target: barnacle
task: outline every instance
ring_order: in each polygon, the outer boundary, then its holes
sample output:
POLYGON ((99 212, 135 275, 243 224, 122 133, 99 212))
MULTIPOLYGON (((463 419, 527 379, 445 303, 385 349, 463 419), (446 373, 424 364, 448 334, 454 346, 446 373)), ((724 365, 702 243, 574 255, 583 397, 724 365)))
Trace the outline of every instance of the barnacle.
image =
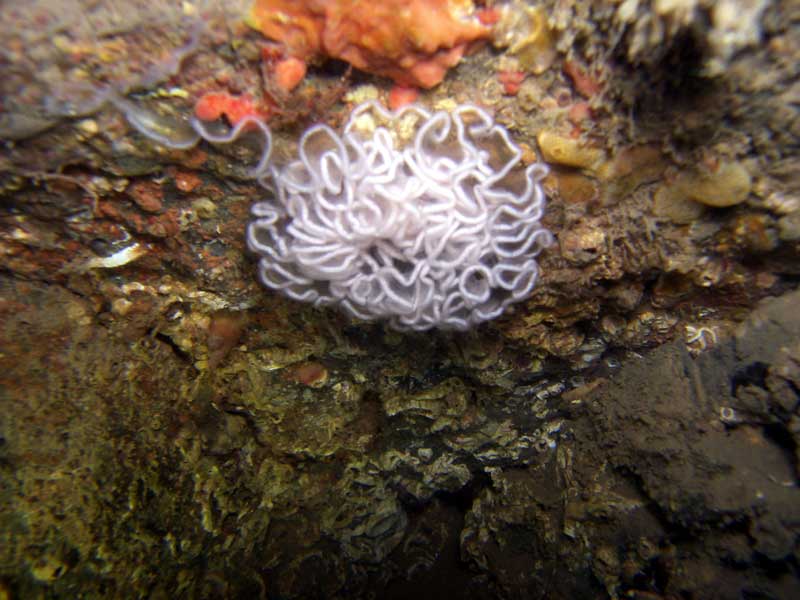
POLYGON ((714 347, 718 341, 717 333, 714 327, 686 325, 685 328, 687 346, 693 351, 704 351, 710 347, 714 347))
POLYGON ((540 225, 545 199, 540 182, 548 171, 542 162, 519 168, 521 151, 483 109, 469 105, 432 113, 416 104, 391 113, 373 101, 355 108, 341 135, 326 125, 312 126, 300 139, 298 159, 282 167, 273 166, 259 179, 272 190, 272 199, 253 205, 254 220, 247 229, 248 247, 260 256, 259 275, 262 283, 295 299, 320 306, 337 305, 358 319, 386 319, 394 328, 420 330, 436 327, 462 330, 500 315, 509 304, 528 298, 538 278, 537 254, 553 240, 551 234, 540 225))
POLYGON ((499 21, 491 33, 496 47, 508 47, 511 54, 517 57, 520 66, 523 70, 537 74, 542 74, 551 66, 556 57, 556 49, 555 38, 547 22, 547 16, 545 10, 539 6, 532 6, 522 0, 515 0, 502 6, 499 21))

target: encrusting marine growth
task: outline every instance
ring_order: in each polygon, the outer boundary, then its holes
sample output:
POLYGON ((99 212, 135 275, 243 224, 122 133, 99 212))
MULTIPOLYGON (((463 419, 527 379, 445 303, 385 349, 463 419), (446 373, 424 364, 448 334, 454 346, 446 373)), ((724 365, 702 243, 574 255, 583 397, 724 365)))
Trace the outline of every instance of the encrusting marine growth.
POLYGON ((472 0, 254 0, 248 16, 248 23, 267 37, 283 45, 290 56, 305 62, 324 56, 346 61, 361 70, 390 78, 402 85, 429 88, 441 82, 448 69, 456 65, 473 42, 490 37, 490 30, 480 22, 472 0))
MULTIPOLYGON (((259 256, 259 276, 263 284, 294 299, 320 306, 337 306, 361 320, 384 320, 398 330, 466 329, 498 316, 511 304, 528 298, 538 278, 537 256, 554 238, 540 223, 546 199, 541 184, 548 170, 542 162, 521 167, 521 150, 485 110, 468 104, 435 113, 412 103, 391 113, 374 101, 356 106, 341 135, 326 125, 314 125, 301 136, 298 159, 281 166, 270 161, 273 140, 267 123, 246 94, 239 98, 212 92, 201 97, 189 122, 151 112, 125 96, 132 85, 75 84, 55 94, 52 111, 73 116, 97 111, 105 104, 113 104, 139 132, 162 145, 176 149, 190 149, 202 139, 219 145, 234 142, 244 133, 256 133, 262 140, 261 158, 250 173, 273 197, 252 206, 254 219, 247 228, 248 247, 259 256), (226 116, 233 127, 224 127, 219 118, 226 116)), ((390 40, 357 37, 371 53, 373 41, 387 54, 364 65, 348 54, 351 64, 418 85, 433 86, 470 43, 488 32, 475 16, 472 1, 394 0, 392 5, 403 9, 395 16, 409 26, 390 40), (439 37, 425 41, 417 38, 420 28, 434 24, 439 37)), ((252 16, 265 28, 283 13, 258 11, 268 6, 310 10, 321 36, 302 53, 297 36, 306 31, 297 20, 288 20, 285 42, 293 53, 311 56, 332 39, 326 32, 344 29, 358 9, 369 4, 360 0, 292 5, 279 0, 256 3, 252 16)), ((190 40, 146 78, 146 83, 176 71, 184 57, 196 49, 200 29, 197 25, 190 40)), ((369 14, 387 15, 385 7, 369 14)))
POLYGON ((326 125, 311 126, 299 141, 299 159, 282 166, 271 163, 271 129, 258 116, 246 115, 233 128, 217 132, 215 125, 192 117, 190 130, 172 140, 136 112, 126 111, 129 122, 144 134, 169 147, 187 149, 202 139, 219 145, 234 142, 244 132, 258 132, 263 139, 261 157, 250 173, 272 196, 252 206, 254 219, 247 228, 248 247, 259 256, 259 276, 263 284, 292 298, 320 306, 338 306, 359 319, 385 321, 399 330, 453 329, 464 330, 500 315, 509 305, 528 298, 538 278, 537 254, 552 242, 554 236, 540 224, 546 199, 541 184, 549 169, 540 161, 521 168, 521 150, 484 109, 463 104, 450 111, 433 112, 414 104, 390 113, 374 100, 355 107, 341 135, 326 125))

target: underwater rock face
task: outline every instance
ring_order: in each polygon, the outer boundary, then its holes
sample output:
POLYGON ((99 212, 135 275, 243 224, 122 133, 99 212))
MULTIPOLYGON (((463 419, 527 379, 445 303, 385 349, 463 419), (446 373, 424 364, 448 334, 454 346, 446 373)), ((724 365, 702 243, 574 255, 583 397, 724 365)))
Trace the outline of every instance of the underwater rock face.
POLYGON ((377 103, 367 103, 355 108, 341 136, 325 124, 310 128, 300 140, 299 160, 272 170, 273 200, 256 204, 252 211, 257 218, 248 228, 248 247, 260 255, 259 273, 262 283, 295 299, 320 306, 337 305, 361 320, 386 319, 397 329, 423 330, 436 327, 462 330, 500 315, 509 304, 527 298, 539 277, 535 256, 552 241, 552 235, 540 225, 545 199, 540 182, 548 172, 541 162, 519 169, 521 151, 483 109, 466 105, 434 113, 415 105, 390 114, 377 103))
MULTIPOLYGON (((800 39, 795 1, 640 2, 480 1, 477 14, 495 42, 462 59, 440 84, 411 98, 386 79, 311 58, 294 60, 241 23, 251 1, 33 0, 0 3, 3 38, 0 125, 0 164, 0 598, 264 598, 268 599, 517 598, 800 598, 797 551, 800 546, 800 318, 800 181, 797 67, 800 39), (432 113, 474 102, 511 133, 526 165, 547 160, 547 209, 540 222, 560 242, 534 258, 542 271, 529 298, 468 332, 397 332, 262 288, 244 233, 274 167, 297 159, 298 136, 315 123, 326 123, 338 136, 354 107, 371 98, 394 107, 418 101, 432 113), (305 59, 309 72, 295 87, 305 59)), ((373 113, 353 126, 362 143, 385 125, 396 149, 409 148, 418 129, 412 118, 389 124, 373 113)), ((315 161, 331 138, 321 133, 307 144, 315 161)))

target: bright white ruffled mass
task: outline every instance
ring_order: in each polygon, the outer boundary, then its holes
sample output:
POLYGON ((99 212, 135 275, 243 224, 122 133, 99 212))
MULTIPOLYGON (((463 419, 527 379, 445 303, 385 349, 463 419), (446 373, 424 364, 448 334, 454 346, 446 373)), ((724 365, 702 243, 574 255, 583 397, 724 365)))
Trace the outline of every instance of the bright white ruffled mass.
POLYGON ((262 166, 259 180, 271 190, 271 198, 253 205, 254 219, 247 228, 248 247, 259 256, 259 276, 263 284, 292 298, 320 306, 338 306, 359 319, 385 321, 400 330, 425 330, 433 327, 462 330, 499 316, 508 306, 529 296, 538 278, 537 254, 552 241, 552 235, 540 224, 546 199, 540 183, 548 169, 540 162, 524 168, 520 165, 521 152, 504 129, 479 107, 465 105, 448 112, 431 112, 416 105, 391 113, 372 101, 355 108, 341 135, 324 124, 308 129, 299 142, 299 158, 285 166, 262 166))

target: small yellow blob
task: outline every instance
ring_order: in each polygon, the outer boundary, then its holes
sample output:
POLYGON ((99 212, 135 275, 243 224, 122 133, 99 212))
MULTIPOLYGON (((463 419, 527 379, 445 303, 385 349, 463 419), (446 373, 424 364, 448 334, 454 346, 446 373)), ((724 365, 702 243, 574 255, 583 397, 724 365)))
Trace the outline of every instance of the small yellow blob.
POLYGON ((603 160, 605 155, 602 149, 589 146, 584 142, 578 139, 574 139, 560 135, 551 131, 543 131, 536 137, 543 156, 547 162, 587 169, 593 169, 603 160))
POLYGON ((742 203, 748 196, 752 187, 752 179, 746 169, 738 162, 721 163, 714 171, 692 174, 687 174, 679 180, 679 184, 686 195, 694 201, 713 207, 728 207, 742 203))

